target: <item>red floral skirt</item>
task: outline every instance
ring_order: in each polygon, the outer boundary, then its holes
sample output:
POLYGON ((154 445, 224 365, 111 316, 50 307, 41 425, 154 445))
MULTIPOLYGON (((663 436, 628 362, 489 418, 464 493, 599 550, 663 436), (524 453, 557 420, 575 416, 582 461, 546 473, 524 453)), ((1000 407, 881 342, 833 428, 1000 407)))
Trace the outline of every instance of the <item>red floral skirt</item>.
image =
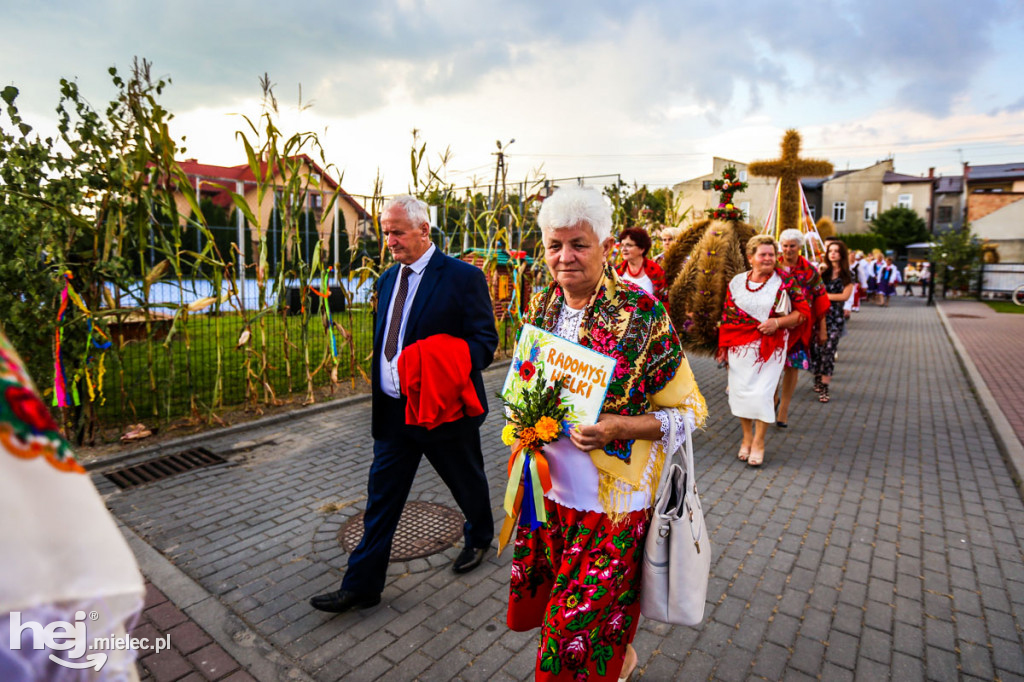
POLYGON ((627 647, 634 637, 640 614, 639 596, 644 539, 649 522, 649 510, 631 512, 623 522, 613 526, 608 516, 600 512, 584 512, 565 507, 545 499, 549 522, 535 531, 522 524, 518 525, 513 560, 507 623, 512 630, 523 631, 541 627, 541 633, 535 680, 597 681, 618 680, 627 647))

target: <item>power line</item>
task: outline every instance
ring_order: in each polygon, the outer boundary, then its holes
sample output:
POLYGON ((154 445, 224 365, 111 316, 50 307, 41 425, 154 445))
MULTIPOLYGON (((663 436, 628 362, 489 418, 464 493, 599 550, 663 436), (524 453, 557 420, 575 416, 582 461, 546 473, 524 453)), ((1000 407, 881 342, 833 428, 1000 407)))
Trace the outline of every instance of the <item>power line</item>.
MULTIPOLYGON (((899 142, 881 142, 869 144, 840 145, 836 146, 809 146, 801 149, 805 153, 880 150, 888 150, 938 144, 949 145, 988 141, 1002 141, 1000 145, 978 145, 978 148, 999 148, 1007 145, 1024 145, 1024 133, 1015 134, 948 138, 929 138, 918 140, 899 142), (1017 138, 1020 142, 1011 142, 1017 138)), ((602 154, 598 153, 580 153, 576 154, 533 152, 528 151, 508 155, 509 157, 587 159, 606 158, 611 159, 678 158, 699 158, 708 156, 708 152, 667 152, 661 153, 643 152, 602 154)), ((930 148, 913 153, 937 153, 954 151, 950 149, 930 148)), ((755 153, 767 153, 755 149, 755 153)))

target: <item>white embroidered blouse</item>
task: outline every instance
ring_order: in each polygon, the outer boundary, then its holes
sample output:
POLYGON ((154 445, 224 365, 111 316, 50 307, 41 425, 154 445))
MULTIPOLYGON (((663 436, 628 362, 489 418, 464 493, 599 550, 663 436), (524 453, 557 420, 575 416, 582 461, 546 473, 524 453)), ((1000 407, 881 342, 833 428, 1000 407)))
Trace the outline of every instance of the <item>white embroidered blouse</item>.
MULTIPOLYGON (((599 485, 598 471, 588 453, 577 448, 568 437, 562 437, 545 447, 553 486, 545 496, 562 505, 581 511, 603 511, 598 495, 599 485)), ((694 417, 677 409, 665 408, 651 413, 660 421, 662 438, 652 444, 652 454, 656 447, 672 454, 682 443, 687 436, 695 427, 694 417), (669 443, 672 423, 675 427, 675 439, 669 443)), ((628 497, 628 505, 623 508, 631 512, 648 508, 653 504, 652 491, 656 482, 652 480, 656 460, 656 456, 651 456, 643 473, 642 484, 638 490, 633 490, 620 483, 622 493, 628 497)), ((553 333, 567 340, 577 342, 584 309, 576 310, 563 305, 553 333)))

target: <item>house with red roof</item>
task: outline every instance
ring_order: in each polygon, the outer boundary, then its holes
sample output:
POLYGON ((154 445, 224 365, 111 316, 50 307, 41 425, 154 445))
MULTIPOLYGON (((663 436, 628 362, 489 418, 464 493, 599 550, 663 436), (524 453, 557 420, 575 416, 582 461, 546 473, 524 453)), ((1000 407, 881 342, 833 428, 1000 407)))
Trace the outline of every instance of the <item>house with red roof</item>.
MULTIPOLYGON (((289 164, 301 176, 301 197, 285 197, 287 181, 276 168, 265 185, 262 201, 258 201, 258 179, 249 165, 223 166, 202 163, 195 159, 182 160, 179 165, 191 182, 201 203, 205 200, 232 213, 236 209, 232 194, 243 196, 258 224, 248 226, 249 244, 243 244, 246 253, 253 253, 263 235, 274 230, 282 214, 299 214, 306 223, 312 220, 313 224, 299 225, 310 235, 315 234, 329 255, 329 262, 338 262, 338 240, 331 237, 346 234, 350 246, 373 232, 371 214, 306 154, 290 158, 289 164), (332 204, 330 199, 336 195, 337 199, 332 204)), ((175 196, 179 214, 186 215, 190 212, 185 196, 175 196)), ((261 175, 267 175, 267 165, 263 161, 259 170, 261 175)), ((233 224, 241 225, 236 213, 233 224)))

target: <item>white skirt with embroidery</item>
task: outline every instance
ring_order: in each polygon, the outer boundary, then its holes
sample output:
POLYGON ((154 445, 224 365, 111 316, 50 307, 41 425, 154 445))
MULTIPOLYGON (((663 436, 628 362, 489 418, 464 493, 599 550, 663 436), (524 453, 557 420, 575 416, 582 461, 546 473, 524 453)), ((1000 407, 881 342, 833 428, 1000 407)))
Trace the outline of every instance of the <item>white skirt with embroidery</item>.
POLYGON ((728 386, 730 410, 735 417, 753 419, 770 423, 775 421, 774 394, 784 367, 785 357, 785 347, 777 351, 765 363, 757 362, 759 355, 759 342, 748 345, 730 348, 728 356, 728 386))

